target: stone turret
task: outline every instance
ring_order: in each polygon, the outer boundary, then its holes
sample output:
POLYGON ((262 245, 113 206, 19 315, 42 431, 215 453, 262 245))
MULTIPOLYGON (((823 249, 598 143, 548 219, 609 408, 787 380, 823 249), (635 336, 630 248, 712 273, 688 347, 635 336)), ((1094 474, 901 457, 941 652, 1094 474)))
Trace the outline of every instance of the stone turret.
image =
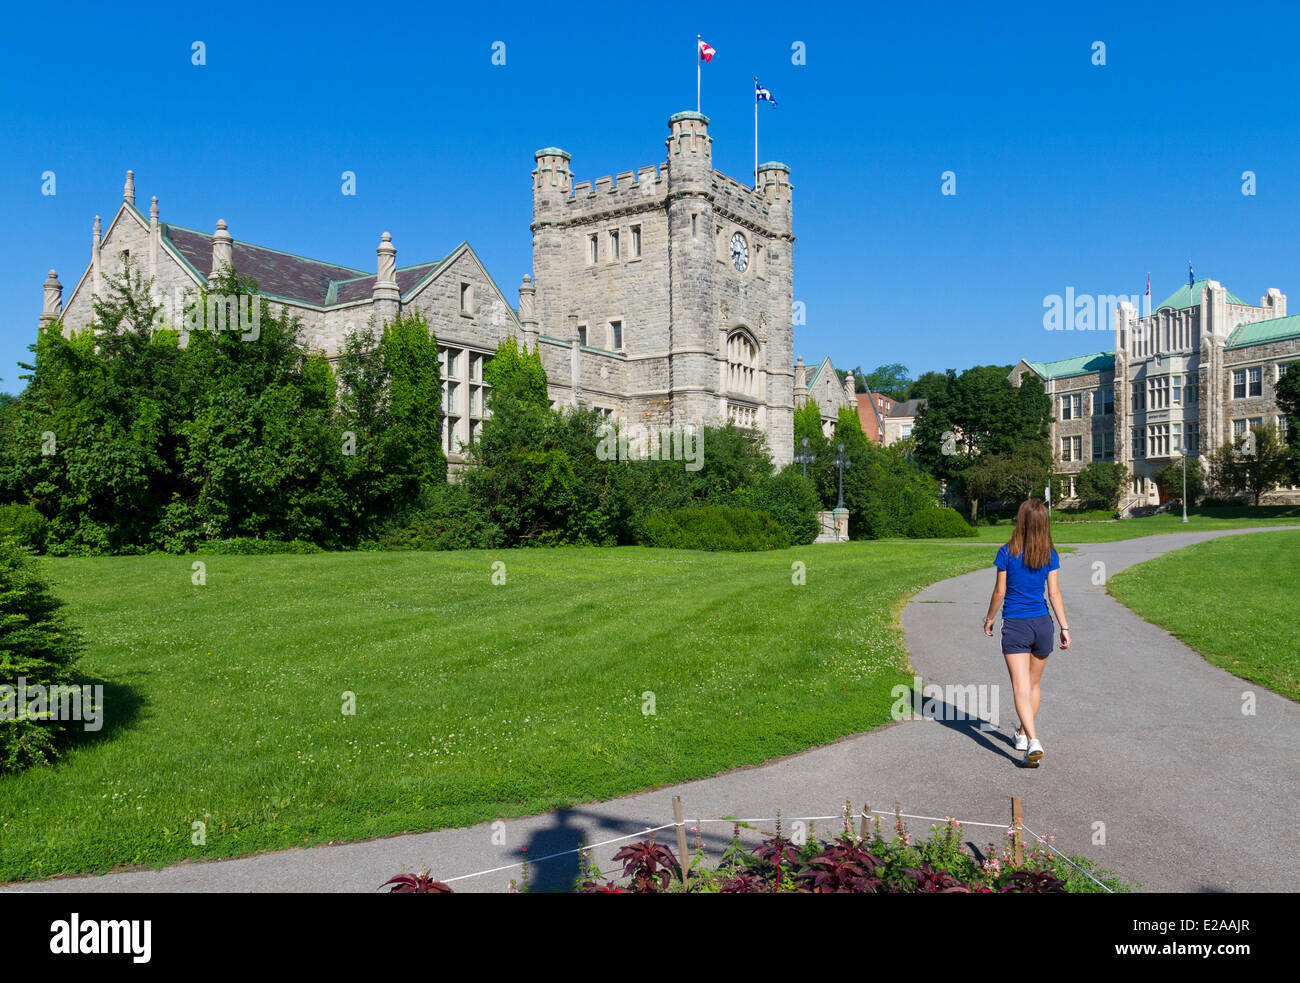
POLYGON ((395 322, 400 311, 400 291, 396 278, 396 250, 392 243, 391 233, 384 231, 381 236, 381 241, 377 249, 377 277, 372 290, 372 298, 377 322, 381 324, 395 322))
POLYGON ((807 376, 806 367, 801 355, 797 357, 794 369, 794 405, 796 409, 803 407, 806 403, 808 395, 807 376))
POLYGON ((672 115, 669 120, 670 134, 666 142, 667 146, 670 191, 694 189, 704 191, 711 182, 713 172, 711 149, 712 138, 708 134, 709 118, 700 112, 684 111, 672 115))
POLYGON ((1277 288, 1269 288, 1265 296, 1261 298, 1261 306, 1269 312, 1269 318, 1278 318, 1287 316, 1286 296, 1277 288))
POLYGON ((227 224, 224 219, 219 219, 212 240, 212 269, 209 277, 210 281, 219 275, 223 269, 233 271, 234 267, 233 258, 233 239, 227 229, 227 224))
POLYGON ((777 160, 759 164, 756 189, 768 204, 769 215, 777 217, 787 232, 792 228, 792 186, 789 180, 790 168, 777 160))
POLYGON ((133 205, 135 202, 135 194, 134 171, 128 170, 126 174, 126 178, 123 191, 123 197, 124 201, 133 205))
POLYGON ((62 287, 55 270, 51 269, 44 284, 44 297, 43 310, 40 320, 41 327, 59 320, 62 315, 62 287))

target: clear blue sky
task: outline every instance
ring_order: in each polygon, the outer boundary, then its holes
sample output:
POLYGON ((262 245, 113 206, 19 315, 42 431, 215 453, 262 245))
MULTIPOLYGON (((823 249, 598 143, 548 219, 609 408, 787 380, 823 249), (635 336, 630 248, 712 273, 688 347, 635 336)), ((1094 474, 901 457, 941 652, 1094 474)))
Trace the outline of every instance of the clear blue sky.
POLYGON ((1279 5, 1114 4, 905 4, 892 8, 821 11, 810 4, 491 4, 468 16, 453 5, 229 3, 217 5, 23 5, 8 12, 0 71, 0 313, 0 389, 20 389, 15 365, 35 336, 45 273, 57 267, 67 296, 88 261, 92 218, 115 212, 127 168, 136 172, 138 204, 158 195, 163 220, 208 231, 225 217, 235 238, 370 270, 381 231, 392 231, 401 266, 440 256, 469 239, 513 304, 522 273, 530 272, 530 174, 534 149, 555 144, 570 151, 579 181, 662 161, 668 115, 695 106, 695 33, 718 50, 704 74, 704 110, 712 119, 715 167, 744 181, 752 168, 752 76, 758 75, 780 104, 762 107, 760 157, 786 161, 795 187, 795 298, 806 304, 807 324, 796 328, 795 351, 811 362, 828 353, 840 368, 900 361, 913 371, 1062 357, 1110 348, 1111 333, 1048 333, 1042 326, 1044 296, 1056 293, 1141 293, 1150 270, 1156 300, 1185 283, 1188 261, 1253 304, 1270 285, 1280 287, 1300 311, 1297 11, 1279 5), (344 169, 358 175, 357 197, 339 194, 344 169), (940 195, 945 170, 957 173, 957 196, 940 195), (57 195, 41 195, 41 173, 57 173, 57 195), (1257 195, 1240 194, 1245 169, 1257 173, 1257 195), (1093 41, 1106 42, 1106 66, 1091 65, 1093 41), (206 67, 190 64, 195 40, 206 43, 206 67), (494 41, 506 42, 506 66, 490 63, 494 41), (791 64, 795 41, 806 45, 806 66, 791 64))

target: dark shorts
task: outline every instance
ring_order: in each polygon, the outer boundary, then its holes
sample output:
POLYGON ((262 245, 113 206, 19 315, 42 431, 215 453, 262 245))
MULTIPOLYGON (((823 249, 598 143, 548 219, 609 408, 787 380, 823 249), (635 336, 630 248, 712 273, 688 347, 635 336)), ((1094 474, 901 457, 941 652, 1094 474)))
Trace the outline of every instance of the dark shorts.
POLYGON ((1050 615, 1045 615, 1035 618, 1020 618, 1004 619, 1002 629, 1002 650, 1004 654, 1028 652, 1040 656, 1048 656, 1053 650, 1055 623, 1050 615))

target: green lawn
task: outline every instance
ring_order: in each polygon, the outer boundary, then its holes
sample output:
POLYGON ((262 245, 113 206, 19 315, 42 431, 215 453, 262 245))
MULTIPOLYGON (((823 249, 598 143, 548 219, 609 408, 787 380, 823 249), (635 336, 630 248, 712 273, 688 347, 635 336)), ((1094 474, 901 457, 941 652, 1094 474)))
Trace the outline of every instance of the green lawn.
POLYGON ((204 558, 207 585, 191 585, 191 556, 42 560, 89 642, 81 668, 108 683, 106 726, 71 749, 56 766, 0 778, 0 881, 170 862, 472 824, 660 786, 798 751, 888 721, 891 686, 911 681, 895 615, 904 599, 929 583, 990 564, 987 550, 937 544, 850 543, 741 555, 622 548, 204 558), (792 585, 793 562, 807 563, 807 586, 792 585), (206 846, 191 845, 194 822, 206 822, 206 846), (492 584, 492 563, 505 561, 506 584, 492 584), (356 694, 356 714, 343 714, 344 691, 356 694), (655 714, 643 714, 646 691, 654 693, 655 714))
MULTIPOLYGON (((1177 532, 1195 532, 1274 525, 1300 525, 1300 507, 1280 507, 1189 509, 1189 521, 1185 526, 1181 520, 1181 512, 1121 520, 1093 521, 1061 521, 1059 511, 1053 515, 1052 534, 1054 541, 1061 543, 1083 543, 1106 542, 1177 532)), ((975 541, 985 543, 1004 543, 1009 538, 1013 525, 1010 520, 991 526, 978 526, 975 541)))
POLYGON ((1129 568, 1109 579, 1108 591, 1144 619, 1159 625, 1202 654, 1208 661, 1244 679, 1263 685, 1294 701, 1300 698, 1300 532, 1287 531, 1228 537, 1194 545, 1129 568))

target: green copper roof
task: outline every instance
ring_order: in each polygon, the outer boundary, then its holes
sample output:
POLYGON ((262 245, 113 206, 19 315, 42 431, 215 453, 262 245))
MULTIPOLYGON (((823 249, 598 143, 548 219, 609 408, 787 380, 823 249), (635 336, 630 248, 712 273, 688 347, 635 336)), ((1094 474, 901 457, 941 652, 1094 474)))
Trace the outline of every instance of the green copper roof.
POLYGON ((1035 362, 1026 360, 1026 364, 1036 373, 1045 379, 1050 378, 1058 379, 1111 370, 1114 368, 1114 352, 1108 351, 1049 362, 1035 362))
POLYGON ((1226 344, 1226 348, 1237 348, 1300 337, 1300 315, 1291 315, 1252 323, 1239 325, 1231 334, 1226 344))
MULTIPOLYGON (((1199 306, 1205 289, 1209 281, 1208 277, 1196 280, 1191 286, 1184 285, 1180 289, 1152 308, 1153 311, 1168 308, 1179 310, 1199 306)), ((1245 301, 1238 297, 1230 291, 1226 291, 1226 298, 1228 303, 1249 306, 1245 301)))

